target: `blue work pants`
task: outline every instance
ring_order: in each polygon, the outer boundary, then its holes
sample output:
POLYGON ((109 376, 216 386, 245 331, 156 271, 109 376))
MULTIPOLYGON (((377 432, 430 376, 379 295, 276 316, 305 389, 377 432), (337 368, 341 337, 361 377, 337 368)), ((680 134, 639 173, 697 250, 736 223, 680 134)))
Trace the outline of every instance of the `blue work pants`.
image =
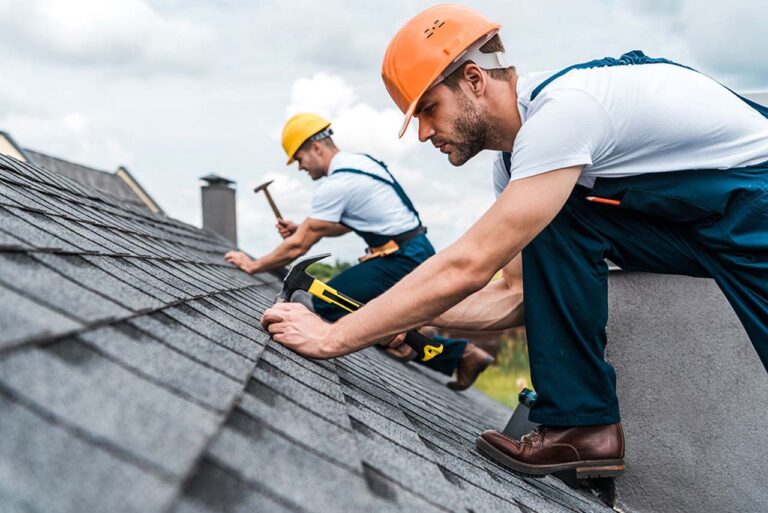
POLYGON ((620 420, 613 367, 605 362, 608 272, 606 258, 626 270, 713 278, 737 314, 764 365, 768 369, 768 164, 725 170, 699 170, 646 174, 625 178, 598 179, 592 190, 577 186, 556 218, 523 250, 524 297, 533 299, 524 306, 532 380, 538 395, 529 419, 540 424, 567 426, 615 423, 620 420), (589 195, 621 201, 619 207, 586 200, 589 195))

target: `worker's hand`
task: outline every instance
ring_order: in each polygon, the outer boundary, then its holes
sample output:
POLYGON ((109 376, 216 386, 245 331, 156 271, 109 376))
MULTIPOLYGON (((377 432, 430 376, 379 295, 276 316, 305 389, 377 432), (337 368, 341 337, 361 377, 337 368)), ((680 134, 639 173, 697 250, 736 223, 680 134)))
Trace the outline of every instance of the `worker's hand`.
POLYGON ((296 223, 286 219, 279 219, 275 226, 280 234, 282 238, 286 238, 290 236, 295 233, 298 227, 296 223))
POLYGON ((417 357, 417 353, 411 347, 404 343, 406 335, 407 334, 403 333, 388 341, 380 342, 379 345, 385 347, 385 351, 391 356, 402 361, 410 361, 417 357))
POLYGON ((392 339, 388 341, 383 341, 379 343, 379 345, 387 348, 394 349, 401 347, 404 343, 406 337, 406 333, 401 333, 392 339))
POLYGON ((339 355, 334 352, 332 346, 332 325, 324 321, 301 304, 297 303, 278 303, 264 312, 260 322, 269 331, 273 339, 281 344, 298 353, 312 358, 321 359, 331 358, 339 355))
POLYGON ((253 262, 255 261, 242 252, 236 251, 230 251, 225 254, 225 259, 226 261, 235 265, 244 271, 250 273, 252 273, 254 269, 253 262))

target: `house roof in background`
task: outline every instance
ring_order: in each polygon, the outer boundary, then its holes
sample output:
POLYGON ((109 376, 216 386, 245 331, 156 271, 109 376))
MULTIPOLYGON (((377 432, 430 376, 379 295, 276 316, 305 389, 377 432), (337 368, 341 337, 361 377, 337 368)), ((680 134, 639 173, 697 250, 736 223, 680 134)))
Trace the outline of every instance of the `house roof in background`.
POLYGON ((395 362, 373 348, 333 361, 310 361, 271 341, 258 320, 280 289, 280 278, 267 274, 248 276, 221 259, 231 245, 219 236, 166 217, 160 217, 53 172, 0 155, 0 381, 0 503, 5 511, 83 512, 96 511, 153 513, 388 511, 418 512, 612 512, 589 494, 573 490, 554 478, 533 479, 518 477, 477 454, 473 440, 486 427, 501 427, 512 412, 477 391, 456 394, 444 387, 445 378, 414 365, 395 362))
POLYGON ((36 166, 45 168, 62 174, 80 183, 112 196, 122 201, 148 209, 154 213, 163 213, 161 208, 126 168, 121 166, 114 172, 105 171, 79 164, 20 146, 9 133, 0 131, 0 138, 5 138, 14 150, 9 156, 28 162, 36 166))

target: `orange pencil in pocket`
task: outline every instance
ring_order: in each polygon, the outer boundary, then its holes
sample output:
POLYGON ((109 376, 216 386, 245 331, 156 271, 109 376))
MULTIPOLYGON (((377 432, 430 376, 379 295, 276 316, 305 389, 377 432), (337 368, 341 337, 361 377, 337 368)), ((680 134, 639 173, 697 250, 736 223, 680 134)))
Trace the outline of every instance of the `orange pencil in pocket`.
POLYGON ((594 196, 587 196, 586 198, 587 200, 592 202, 605 204, 615 206, 619 206, 621 202, 618 200, 611 199, 598 197, 594 196))

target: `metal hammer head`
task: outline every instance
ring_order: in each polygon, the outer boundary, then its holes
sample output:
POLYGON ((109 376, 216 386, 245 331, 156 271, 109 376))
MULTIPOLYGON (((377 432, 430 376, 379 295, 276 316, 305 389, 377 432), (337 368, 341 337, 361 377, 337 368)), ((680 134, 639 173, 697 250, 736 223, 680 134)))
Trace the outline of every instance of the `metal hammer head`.
POLYGON ((308 291, 308 290, 315 278, 306 272, 308 266, 331 255, 330 253, 327 253, 314 256, 306 257, 295 262, 284 279, 283 284, 283 288, 277 297, 276 302, 285 302, 290 300, 291 296, 295 291, 300 290, 308 291))
POLYGON ((270 180, 266 182, 265 182, 258 186, 254 189, 254 193, 257 193, 264 189, 265 189, 275 180, 270 180))

